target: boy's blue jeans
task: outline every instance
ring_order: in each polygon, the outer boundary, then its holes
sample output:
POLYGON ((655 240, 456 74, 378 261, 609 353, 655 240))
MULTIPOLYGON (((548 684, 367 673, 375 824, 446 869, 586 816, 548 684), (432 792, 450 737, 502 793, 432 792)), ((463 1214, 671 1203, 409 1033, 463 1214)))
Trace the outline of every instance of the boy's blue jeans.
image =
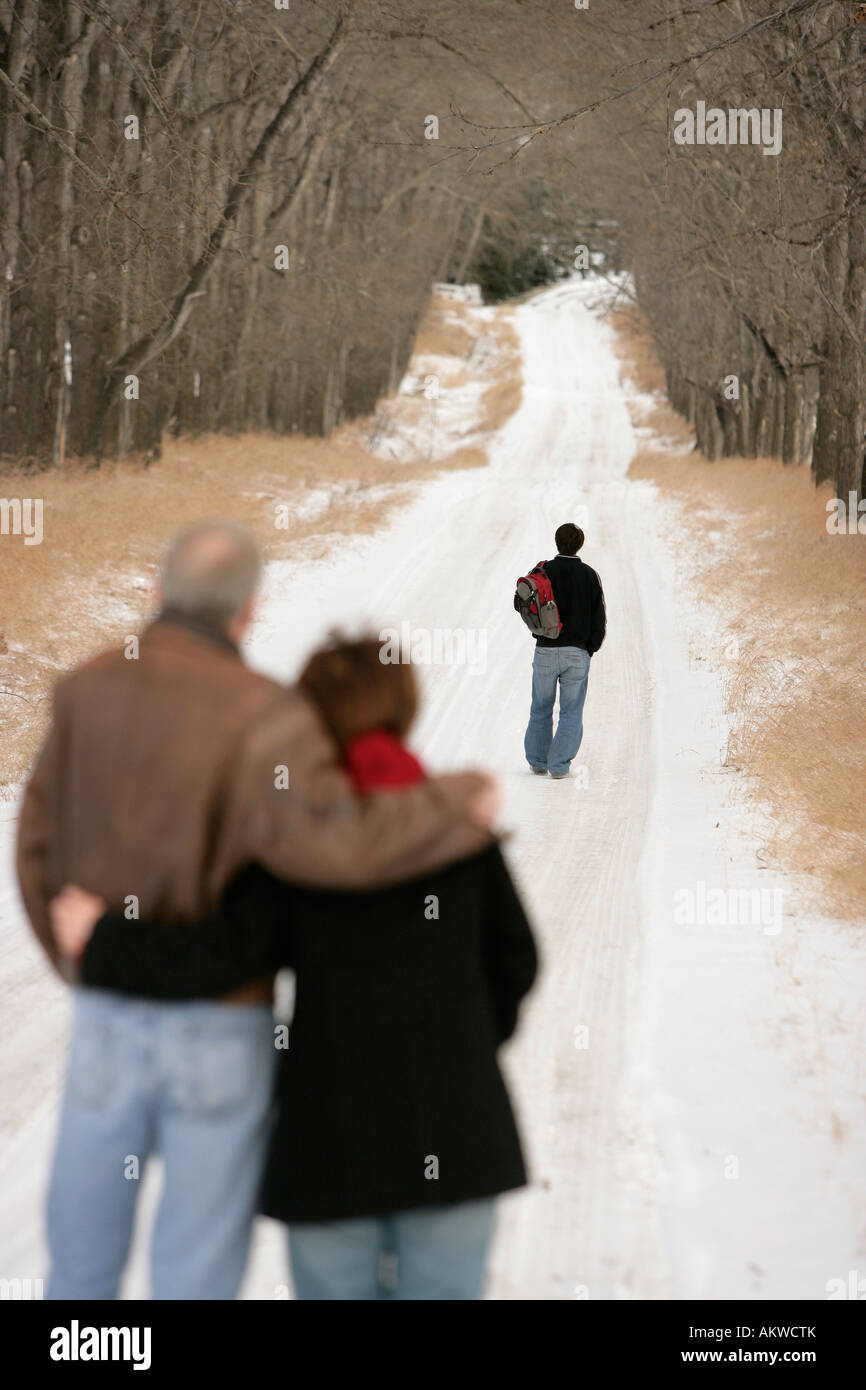
POLYGON ((290 1261, 297 1300, 473 1300, 479 1298, 484 1275, 486 1254, 492 1231, 496 1199, 488 1198, 454 1205, 399 1212, 387 1216, 314 1223, 300 1223, 290 1227, 290 1261), (394 1265, 394 1280, 383 1281, 383 1258, 394 1265))
POLYGON ((155 1224, 151 1257, 151 1292, 156 1299, 234 1299, 243 1275, 270 1126, 275 1055, 272 1011, 269 1006, 236 1006, 202 1001, 176 1002, 144 1001, 100 990, 76 989, 71 1047, 48 1202, 47 1225, 51 1270, 47 1296, 51 1299, 114 1300, 128 1254, 137 1197, 147 1157, 158 1152, 165 1162, 164 1187, 155 1224))
POLYGON ((533 662, 532 699, 530 715, 524 742, 525 754, 530 767, 560 775, 566 773, 581 744, 583 731, 583 714, 591 658, 587 651, 576 646, 548 647, 536 645, 533 662), (558 685, 559 689, 559 719, 555 735, 552 729, 552 718, 558 685))

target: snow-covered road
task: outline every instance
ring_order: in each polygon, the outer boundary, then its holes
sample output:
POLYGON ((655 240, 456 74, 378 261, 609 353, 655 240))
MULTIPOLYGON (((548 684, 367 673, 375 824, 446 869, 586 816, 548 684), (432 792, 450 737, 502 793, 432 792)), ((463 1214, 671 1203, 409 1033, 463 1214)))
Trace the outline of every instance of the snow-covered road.
MULTIPOLYGON (((446 474, 425 486, 388 529, 370 538, 346 538, 327 562, 275 564, 250 655, 256 665, 288 677, 328 625, 404 628, 465 658, 423 665, 424 708, 414 743, 433 768, 478 764, 496 770, 504 784, 510 858, 539 933, 544 970, 507 1061, 534 1176, 533 1187, 504 1201, 488 1291, 492 1298, 826 1297, 826 1283, 863 1261, 863 1022, 855 1010, 864 982, 864 948, 839 928, 813 923, 685 925, 675 920, 676 893, 771 886, 729 808, 718 756, 725 734, 719 677, 709 664, 690 661, 702 620, 676 602, 664 508, 649 486, 624 478, 635 443, 606 325, 585 307, 586 289, 579 281, 548 290, 515 310, 524 356, 524 403, 496 441, 488 469, 446 474), (577 520, 588 533, 583 556, 603 576, 610 634, 590 673, 584 743, 570 780, 557 783, 531 776, 522 759, 533 644, 510 607, 516 575, 553 550, 553 531, 563 520, 577 520), (313 602, 316 630, 303 626, 313 602)), ((62 989, 49 979, 22 925, 8 874, 2 898, 2 1090, 6 1135, 0 1170, 0 1274, 36 1277, 43 1271, 39 1216, 65 1023, 62 989)), ((286 1280, 281 1231, 261 1222, 245 1290, 247 1297, 274 1298, 286 1280)), ((139 1248, 127 1291, 143 1289, 139 1248)))
MULTIPOLYGON (((533 1194, 508 1203, 491 1286, 494 1296, 568 1297, 581 1282, 602 1298, 611 1286, 612 1217, 615 1177, 610 1165, 624 1052, 629 973, 638 931, 637 874, 647 814, 649 731, 648 665, 636 571, 621 513, 628 493, 623 480, 633 447, 627 408, 602 327, 578 303, 572 288, 550 291, 518 312, 524 352, 524 405, 503 433, 488 469, 445 477, 429 486, 393 528, 306 585, 320 610, 343 622, 367 620, 375 630, 407 623, 417 634, 463 628, 468 662, 422 667, 425 702, 415 741, 433 766, 479 764, 496 770, 506 790, 505 823, 514 829, 511 857, 540 934, 545 968, 510 1062, 537 1184, 533 1194), (530 563, 552 555, 555 526, 568 519, 583 520, 588 538, 583 557, 602 573, 610 617, 610 638, 592 665, 586 711, 587 737, 570 782, 555 783, 531 776, 522 756, 533 644, 511 607, 515 579, 530 563), (588 1029, 588 1047, 575 1046, 577 1028, 588 1029)), ((305 644, 276 594, 256 646, 271 672, 292 668, 305 644)))

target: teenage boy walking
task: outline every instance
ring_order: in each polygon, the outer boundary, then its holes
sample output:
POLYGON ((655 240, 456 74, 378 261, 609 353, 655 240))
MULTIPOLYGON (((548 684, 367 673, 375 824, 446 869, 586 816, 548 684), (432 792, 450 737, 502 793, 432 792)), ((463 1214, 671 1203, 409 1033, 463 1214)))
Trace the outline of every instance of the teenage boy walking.
POLYGON ((557 556, 545 565, 563 626, 558 637, 535 636, 531 710, 524 741, 525 756, 533 772, 559 779, 566 778, 582 741, 583 715, 591 656, 602 646, 606 629, 606 612, 602 586, 597 572, 580 560, 578 553, 584 543, 584 531, 573 523, 564 523, 555 532, 557 556), (559 691, 559 718, 555 735, 553 731, 553 710, 558 687, 559 691))

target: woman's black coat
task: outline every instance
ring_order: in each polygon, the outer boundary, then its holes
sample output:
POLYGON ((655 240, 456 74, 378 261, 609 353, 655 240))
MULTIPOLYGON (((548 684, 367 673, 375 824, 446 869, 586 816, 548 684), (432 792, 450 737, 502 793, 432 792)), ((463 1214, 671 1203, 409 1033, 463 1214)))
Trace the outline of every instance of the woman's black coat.
POLYGON ((90 985, 161 998, 214 997, 287 964, 296 971, 296 1001, 288 1049, 282 1052, 278 1072, 278 1115, 265 1177, 262 1211, 289 1222, 358 1217, 468 1200, 523 1186, 526 1176, 512 1110, 496 1058, 497 1048, 515 1029, 519 1002, 532 985, 537 963, 532 934, 499 849, 495 848, 418 880, 370 893, 320 892, 286 886, 257 868, 246 871, 229 889, 218 916, 197 927, 149 925, 108 913, 98 924, 85 956, 81 978, 90 985))

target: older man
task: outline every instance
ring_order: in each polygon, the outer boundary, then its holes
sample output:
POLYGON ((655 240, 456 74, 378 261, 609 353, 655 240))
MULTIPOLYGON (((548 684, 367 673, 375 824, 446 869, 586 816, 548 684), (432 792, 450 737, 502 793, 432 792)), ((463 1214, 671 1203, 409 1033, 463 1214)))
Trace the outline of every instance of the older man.
MULTIPOLYGON (((139 640, 92 660, 58 683, 53 720, 21 806, 17 863, 21 892, 35 932, 58 970, 66 970, 51 933, 49 902, 65 883, 80 884, 130 916, 193 924, 213 909, 234 873, 252 861, 295 883, 363 888, 401 880, 476 852, 486 842, 495 799, 490 782, 477 772, 436 778, 393 797, 355 798, 329 737, 306 699, 245 667, 237 646, 250 621, 261 562, 254 540, 235 524, 209 521, 184 532, 169 548, 163 570, 160 615, 139 640)), ((152 1249, 152 1291, 157 1298, 232 1298, 243 1272, 267 1134, 274 1053, 269 981, 261 981, 219 1002, 147 1003, 96 990, 76 989, 70 1056, 48 1206, 51 1298, 113 1299, 127 1258, 140 1174, 150 1153, 161 1154, 166 1172, 152 1249)))

